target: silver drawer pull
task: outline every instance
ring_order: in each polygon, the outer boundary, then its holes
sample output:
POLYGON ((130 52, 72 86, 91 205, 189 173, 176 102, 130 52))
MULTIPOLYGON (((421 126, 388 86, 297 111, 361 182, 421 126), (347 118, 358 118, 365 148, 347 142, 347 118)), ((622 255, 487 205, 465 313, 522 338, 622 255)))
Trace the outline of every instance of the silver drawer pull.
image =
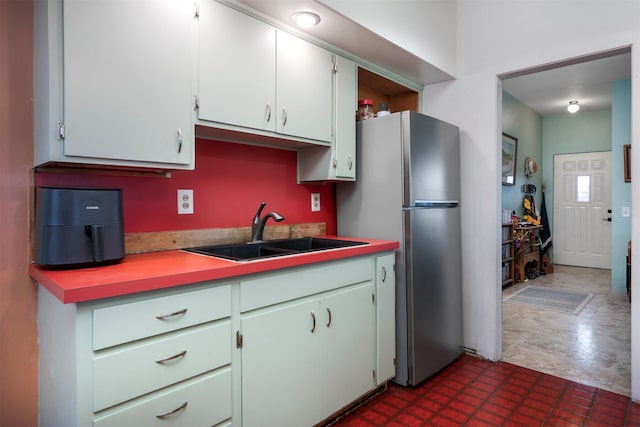
POLYGON ((183 404, 176 408, 175 409, 164 412, 165 413, 155 414, 156 418, 163 419, 171 415, 183 410, 187 407, 188 403, 189 402, 184 402, 183 404))
POLYGON ((170 356, 169 356, 158 358, 154 361, 159 364, 163 364, 165 363, 185 356, 187 352, 187 350, 183 350, 183 351, 177 354, 170 356))
POLYGON ((174 317, 181 316, 185 315, 187 311, 187 308, 186 308, 167 314, 155 315, 156 319, 161 320, 166 320, 170 319, 174 317))

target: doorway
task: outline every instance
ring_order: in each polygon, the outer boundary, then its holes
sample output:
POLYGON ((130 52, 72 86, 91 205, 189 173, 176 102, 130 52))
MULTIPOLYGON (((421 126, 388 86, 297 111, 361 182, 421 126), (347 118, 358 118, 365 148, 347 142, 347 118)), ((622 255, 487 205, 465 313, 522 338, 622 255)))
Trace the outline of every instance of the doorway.
MULTIPOLYGON (((626 304, 611 309, 609 316, 610 323, 615 323, 622 330, 614 332, 609 332, 607 337, 602 336, 598 327, 582 329, 580 335, 562 335, 572 328, 582 328, 570 322, 545 323, 550 316, 545 316, 542 310, 539 318, 528 331, 509 323, 515 318, 509 316, 508 308, 503 305, 499 308, 502 314, 503 360, 513 363, 513 359, 507 361, 505 357, 515 343, 525 347, 532 344, 550 345, 556 350, 568 345, 569 341, 591 346, 590 348, 602 354, 606 354, 610 348, 617 348, 615 339, 622 337, 630 341, 630 315, 623 313, 624 309, 631 311, 627 299, 626 304), (529 332, 539 334, 534 337, 524 335, 529 332)), ((619 349, 617 355, 610 355, 609 359, 596 358, 589 360, 590 368, 583 371, 584 377, 580 378, 573 366, 577 366, 578 362, 585 363, 585 358, 579 359, 583 353, 572 353, 566 350, 555 353, 564 360, 553 362, 545 359, 541 355, 551 353, 550 349, 540 353, 540 357, 527 360, 523 357, 515 364, 544 372, 544 360, 547 366, 564 366, 555 375, 567 377, 573 375, 572 380, 587 384, 602 373, 607 364, 611 364, 613 357, 624 358, 625 366, 630 366, 630 345, 629 348, 619 349)), ((591 279, 597 277, 600 282, 605 281, 604 291, 595 292, 600 294, 599 300, 607 306, 612 301, 607 301, 611 293, 611 276, 606 269, 558 266, 554 273, 556 278, 561 278, 561 284, 550 282, 549 286, 560 286, 566 289, 578 288, 586 283, 591 285, 591 279), (561 269, 563 274, 557 274, 561 269)), ((503 80, 503 88, 506 92, 507 82, 511 83, 522 77, 524 87, 538 74, 543 75, 548 71, 578 64, 583 67, 589 67, 604 57, 630 54, 630 50, 625 48, 614 51, 526 70, 500 76, 503 80)), ((553 155, 562 153, 553 151, 549 159, 543 159, 542 168, 551 173, 551 178, 545 173, 543 183, 548 183, 547 187, 553 187, 553 155)), ((581 151, 578 146, 564 152, 572 153, 592 150, 592 147, 584 147, 581 151)), ((553 239, 553 251, 557 251, 559 246, 554 232, 553 239)), ((627 378, 630 385, 630 372, 621 371, 623 377, 627 378)), ((514 286, 507 292, 515 292, 518 288, 514 286)), ((525 286, 535 284, 530 282, 518 286, 525 286)), ((550 192, 554 200, 555 188, 550 192)), ((553 263, 558 263, 553 252, 553 263)), ((610 91, 612 81, 608 81, 608 86, 610 91)), ((564 112, 548 114, 566 114, 566 110, 564 112)), ((508 129, 503 127, 503 131, 510 133, 508 129)), ((546 117, 544 113, 539 113, 542 117, 546 117)), ((611 209, 611 204, 604 211, 611 209)), ((590 187, 593 182, 590 177, 590 187)), ((600 388, 606 388, 603 383, 600 388)), ((556 228, 555 221, 552 228, 556 228)), ((550 213, 554 215, 553 208, 550 213)), ((527 89, 532 89, 530 84, 527 89)), ((627 71, 630 72, 630 64, 627 71)), ((552 279, 551 275, 546 279, 552 279)), ((512 357, 513 353, 507 355, 512 357)))

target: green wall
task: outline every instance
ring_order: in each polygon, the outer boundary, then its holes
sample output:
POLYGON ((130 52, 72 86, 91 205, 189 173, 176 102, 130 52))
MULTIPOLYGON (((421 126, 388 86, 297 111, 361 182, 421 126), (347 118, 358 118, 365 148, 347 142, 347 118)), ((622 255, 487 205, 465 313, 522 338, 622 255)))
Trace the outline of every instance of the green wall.
POLYGON ((631 143, 631 80, 621 80, 613 83, 612 94, 612 220, 612 291, 618 294, 626 293, 626 263, 627 245, 631 237, 631 217, 622 217, 622 207, 631 207, 631 183, 624 183, 623 146, 631 143))
POLYGON ((503 132, 508 134, 518 139, 516 156, 516 177, 514 186, 502 186, 502 208, 516 211, 516 215, 523 216, 523 198, 524 194, 521 190, 523 184, 533 184, 538 188, 534 198, 536 206, 540 209, 541 198, 542 172, 543 167, 542 158, 542 117, 534 111, 509 94, 502 91, 502 120, 503 132), (530 157, 536 161, 538 166, 538 172, 529 178, 524 174, 524 164, 526 157, 530 157))
POLYGON ((563 154, 587 152, 607 151, 611 150, 611 110, 591 112, 581 111, 575 114, 568 113, 543 117, 543 181, 546 187, 545 195, 551 229, 553 230, 553 163, 555 154, 563 154))

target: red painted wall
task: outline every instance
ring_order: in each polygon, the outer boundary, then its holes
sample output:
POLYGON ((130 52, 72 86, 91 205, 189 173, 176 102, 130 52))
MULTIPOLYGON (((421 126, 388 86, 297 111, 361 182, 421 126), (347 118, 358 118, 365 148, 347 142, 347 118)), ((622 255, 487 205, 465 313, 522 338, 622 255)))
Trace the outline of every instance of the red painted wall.
POLYGON ((194 171, 172 172, 171 178, 140 176, 121 176, 37 173, 35 179, 35 186, 98 187, 119 188, 123 189, 123 198, 126 233, 249 226, 261 201, 268 202, 263 213, 274 210, 286 217, 282 224, 291 224, 315 222, 327 222, 327 235, 336 234, 335 184, 302 185, 297 183, 297 153, 293 151, 198 139, 196 143, 196 167, 194 171), (177 189, 194 189, 194 215, 177 215, 177 189), (310 194, 321 193, 321 212, 310 212, 310 194))

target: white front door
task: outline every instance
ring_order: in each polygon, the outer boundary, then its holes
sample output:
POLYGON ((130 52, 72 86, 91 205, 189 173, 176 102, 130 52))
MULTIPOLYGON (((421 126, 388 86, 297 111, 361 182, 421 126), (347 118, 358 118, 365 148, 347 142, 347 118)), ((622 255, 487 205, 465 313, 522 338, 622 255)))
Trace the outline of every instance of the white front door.
POLYGON ((611 269, 611 151, 600 152, 554 155, 553 252, 554 263, 559 264, 607 269, 611 269))

